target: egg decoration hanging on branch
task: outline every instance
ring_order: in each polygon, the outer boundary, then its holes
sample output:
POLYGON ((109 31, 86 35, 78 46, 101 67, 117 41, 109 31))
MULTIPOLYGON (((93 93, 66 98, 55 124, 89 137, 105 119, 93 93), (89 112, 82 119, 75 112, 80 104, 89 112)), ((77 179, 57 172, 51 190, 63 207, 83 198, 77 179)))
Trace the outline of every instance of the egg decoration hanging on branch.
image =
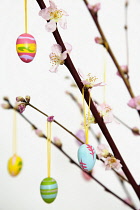
POLYGON ((35 38, 31 35, 27 33, 23 33, 25 34, 21 34, 17 39, 16 44, 16 49, 19 57, 23 62, 27 63, 31 62, 34 58, 36 53, 36 43, 35 38))
POLYGON ((96 160, 96 154, 95 150, 92 145, 86 144, 84 144, 80 146, 78 150, 78 159, 80 166, 83 170, 83 171, 90 172, 93 168, 95 164, 96 160))
POLYGON ((42 199, 47 203, 52 203, 56 198, 58 190, 58 186, 56 180, 50 177, 46 177, 48 178, 43 179, 40 185, 40 191, 42 199))
POLYGON ((8 171, 11 176, 17 176, 20 172, 22 168, 22 159, 18 156, 15 154, 9 159, 8 164, 8 171))
POLYGON ((28 33, 28 8, 27 1, 29 0, 24 0, 24 23, 25 33, 21 34, 17 39, 16 44, 16 50, 20 59, 24 62, 27 63, 31 62, 34 58, 36 53, 36 41, 34 37, 28 33))

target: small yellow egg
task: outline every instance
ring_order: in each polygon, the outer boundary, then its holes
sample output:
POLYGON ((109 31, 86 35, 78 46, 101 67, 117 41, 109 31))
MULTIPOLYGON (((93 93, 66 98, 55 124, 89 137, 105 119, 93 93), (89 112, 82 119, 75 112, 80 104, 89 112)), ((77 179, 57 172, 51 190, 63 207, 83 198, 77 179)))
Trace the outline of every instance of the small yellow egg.
POLYGON ((22 168, 22 159, 18 156, 15 154, 9 159, 8 164, 8 171, 11 176, 17 176, 21 170, 22 168))

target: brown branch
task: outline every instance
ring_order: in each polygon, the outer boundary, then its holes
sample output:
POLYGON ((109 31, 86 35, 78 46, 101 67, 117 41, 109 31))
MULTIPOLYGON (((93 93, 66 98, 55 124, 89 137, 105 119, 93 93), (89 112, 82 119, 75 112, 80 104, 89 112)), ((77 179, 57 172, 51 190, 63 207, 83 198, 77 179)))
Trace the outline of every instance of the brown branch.
MULTIPOLYGON (((113 192, 103 184, 90 173, 84 172, 86 173, 96 182, 102 187, 104 188, 106 192, 108 192, 118 199, 131 208, 131 209, 136 210, 136 208, 132 205, 129 204, 123 199, 113 192)), ((51 142, 52 144, 70 160, 70 164, 71 163, 75 165, 82 170, 78 164, 62 149, 62 147, 57 146, 52 140, 51 142)), ((14 108, 16 107, 13 107, 9 100, 6 100, 9 104, 11 107, 11 109, 15 109, 24 119, 26 121, 36 130, 37 128, 38 130, 37 126, 36 126, 26 117, 22 114, 16 109, 14 108)), ((42 137, 46 139, 47 139, 47 137, 44 133, 42 137)))
MULTIPOLYGON (((92 17, 92 19, 93 19, 96 26, 105 44, 104 46, 105 46, 107 50, 115 65, 125 85, 132 99, 133 98, 136 96, 134 94, 128 78, 125 77, 117 60, 109 44, 101 27, 99 23, 97 14, 95 14, 92 10, 88 8, 88 2, 87 0, 83 0, 89 12, 92 17)), ((140 110, 137 110, 137 111, 140 117, 140 110)))
MULTIPOLYGON (((131 184, 139 199, 140 199, 140 188, 137 184, 131 173, 128 168, 121 155, 112 138, 105 124, 104 123, 102 118, 100 117, 98 112, 92 100, 91 99, 91 103, 90 108, 92 113, 95 118, 95 119, 103 133, 111 148, 113 152, 115 157, 120 160, 121 163, 123 167, 122 168, 127 178, 131 184)), ((82 94, 82 91, 83 85, 79 76, 68 54, 66 61, 65 59, 65 64, 66 66, 69 70, 81 92, 82 94)), ((65 51, 66 49, 63 42, 61 37, 57 29, 53 32, 53 34, 55 39, 58 44, 61 45, 62 49, 62 51, 65 51)), ((41 9, 44 9, 46 6, 43 0, 36 0, 39 5, 41 9)), ((89 99, 89 92, 87 91, 85 91, 85 99, 88 105, 89 99)), ((122 72, 120 70, 121 74, 122 76, 122 72)), ((120 68, 118 64, 119 70, 120 68)), ((130 88, 129 89, 130 91, 130 88)))

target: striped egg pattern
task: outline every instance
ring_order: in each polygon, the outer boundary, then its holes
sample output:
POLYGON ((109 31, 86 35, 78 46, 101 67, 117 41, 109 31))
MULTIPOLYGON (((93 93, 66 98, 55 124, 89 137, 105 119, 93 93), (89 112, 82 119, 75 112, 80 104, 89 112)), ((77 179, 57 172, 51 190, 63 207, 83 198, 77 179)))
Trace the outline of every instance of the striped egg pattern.
POLYGON ((23 34, 22 34, 17 38, 16 45, 16 49, 19 57, 23 62, 27 63, 31 62, 34 58, 36 53, 36 43, 35 39, 32 35, 25 33, 23 34))
POLYGON ((57 195, 58 190, 58 186, 56 180, 50 177, 46 177, 48 178, 43 179, 40 185, 40 191, 42 199, 47 203, 52 203, 55 199, 57 195))
POLYGON ((80 166, 84 171, 89 172, 91 171, 95 164, 96 160, 96 154, 95 150, 92 145, 86 144, 84 144, 80 146, 78 150, 78 159, 80 166))

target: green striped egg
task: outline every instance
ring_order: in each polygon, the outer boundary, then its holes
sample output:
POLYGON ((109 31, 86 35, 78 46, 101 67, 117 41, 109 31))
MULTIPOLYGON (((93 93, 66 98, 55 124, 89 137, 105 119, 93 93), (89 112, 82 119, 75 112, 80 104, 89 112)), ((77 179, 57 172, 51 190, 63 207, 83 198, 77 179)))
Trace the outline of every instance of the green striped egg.
POLYGON ((48 178, 43 179, 40 185, 40 191, 42 199, 47 203, 52 203, 55 199, 57 195, 58 190, 58 186, 56 180, 50 177, 46 177, 48 178))

